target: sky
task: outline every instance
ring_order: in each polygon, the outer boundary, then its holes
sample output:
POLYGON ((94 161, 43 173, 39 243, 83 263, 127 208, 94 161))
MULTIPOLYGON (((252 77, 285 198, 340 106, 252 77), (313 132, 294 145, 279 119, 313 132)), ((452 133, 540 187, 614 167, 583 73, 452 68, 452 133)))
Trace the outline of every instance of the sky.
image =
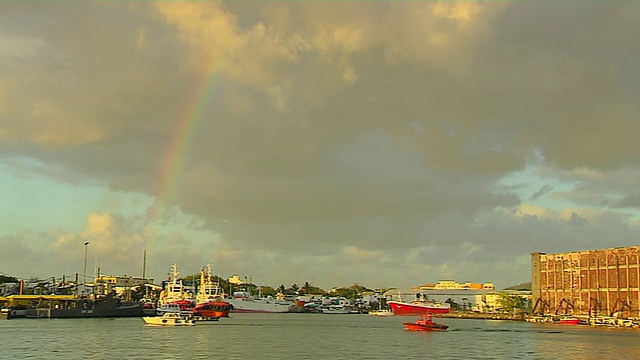
POLYGON ((640 244, 640 2, 506 1, 305 1, 283 2, 251 1, 111 1, 2 1, 0 9, 0 272, 26 279, 69 276, 83 272, 86 253, 89 274, 148 276, 159 282, 167 277, 171 264, 177 263, 182 276, 196 273, 209 262, 219 277, 251 277, 256 284, 273 286, 309 283, 325 289, 359 284, 372 288, 407 287, 444 280, 494 283, 498 289, 530 281, 530 252, 554 253, 640 244))

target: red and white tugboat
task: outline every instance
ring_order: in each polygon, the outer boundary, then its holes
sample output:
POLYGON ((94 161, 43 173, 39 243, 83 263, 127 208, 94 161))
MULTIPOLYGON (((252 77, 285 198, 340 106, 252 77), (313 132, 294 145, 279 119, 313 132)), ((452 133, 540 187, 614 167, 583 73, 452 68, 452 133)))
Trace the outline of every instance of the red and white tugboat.
POLYGON ((214 281, 211 264, 209 263, 206 268, 206 273, 204 267, 201 271, 200 282, 196 299, 196 305, 193 309, 193 314, 196 316, 208 319, 224 317, 229 317, 229 313, 231 309, 231 305, 225 301, 221 289, 216 281, 214 281))

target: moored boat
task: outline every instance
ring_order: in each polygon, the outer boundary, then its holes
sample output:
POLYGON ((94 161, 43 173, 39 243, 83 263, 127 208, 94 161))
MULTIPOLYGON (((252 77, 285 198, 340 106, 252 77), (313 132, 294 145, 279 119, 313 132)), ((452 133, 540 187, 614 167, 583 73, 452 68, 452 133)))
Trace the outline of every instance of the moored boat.
POLYGON ((223 317, 228 317, 232 307, 228 302, 224 301, 224 296, 222 295, 222 291, 212 274, 211 264, 209 263, 206 268, 206 274, 204 268, 201 270, 200 281, 196 297, 196 306, 192 309, 195 316, 212 317, 218 318, 223 317))
POLYGON ((374 316, 392 316, 395 314, 389 309, 381 309, 377 310, 369 311, 369 313, 367 314, 374 316))
POLYGON ((60 298, 46 302, 42 300, 37 307, 26 309, 26 317, 33 318, 85 318, 108 317, 136 317, 142 315, 142 308, 143 304, 138 302, 125 302, 115 296, 113 292, 106 295, 94 295, 86 297, 72 298, 60 298))
POLYGON ((443 304, 422 300, 417 300, 410 303, 399 301, 390 301, 386 303, 390 306, 392 312, 396 315, 415 315, 438 314, 450 313, 450 306, 447 304, 443 304))
POLYGON ((192 309, 195 316, 210 317, 220 318, 221 317, 229 317, 229 313, 231 309, 231 307, 229 303, 221 301, 212 301, 202 304, 198 305, 192 309))
POLYGON ((231 306, 231 312, 243 312, 266 313, 283 313, 288 312, 293 303, 282 300, 276 299, 270 296, 265 298, 261 297, 254 297, 245 291, 238 291, 233 293, 233 297, 225 299, 231 306))
POLYGON ((144 317, 142 318, 146 326, 192 326, 196 324, 196 320, 183 316, 178 313, 172 312, 168 312, 159 317, 144 317))
POLYGON ((167 303, 161 304, 155 309, 156 315, 161 316, 167 313, 177 313, 183 316, 193 315, 194 303, 188 300, 178 300, 171 303, 167 303))
POLYGON ((537 323, 554 323, 554 321, 553 316, 549 315, 537 315, 535 316, 530 316, 526 318, 527 323, 528 322, 537 323))
POLYGON ((563 316, 565 317, 561 317, 558 322, 559 324, 570 325, 576 325, 580 324, 580 319, 576 317, 570 316, 563 316))
POLYGON ((412 331, 446 331, 448 328, 448 326, 444 324, 440 324, 433 322, 431 316, 425 315, 416 321, 412 323, 408 322, 404 322, 403 324, 407 330, 412 331))
POLYGON ((23 318, 26 317, 26 312, 27 307, 24 305, 17 305, 15 306, 8 306, 0 308, 0 318, 5 319, 19 318, 23 318))
POLYGON ((162 305, 166 304, 177 303, 181 301, 188 301, 193 302, 194 300, 192 295, 193 294, 186 290, 181 279, 178 278, 179 274, 177 264, 173 263, 171 267, 172 276, 170 276, 165 288, 161 293, 158 305, 162 305))
POLYGON ((142 301, 139 301, 143 304, 142 309, 142 315, 145 316, 152 316, 157 315, 156 306, 155 302, 154 302, 150 300, 146 300, 142 301))
POLYGON ((184 316, 192 315, 195 302, 191 293, 185 289, 182 281, 179 277, 178 267, 175 263, 171 265, 171 274, 166 284, 165 289, 161 292, 157 307, 156 308, 156 313, 159 317, 166 313, 178 313, 184 316))

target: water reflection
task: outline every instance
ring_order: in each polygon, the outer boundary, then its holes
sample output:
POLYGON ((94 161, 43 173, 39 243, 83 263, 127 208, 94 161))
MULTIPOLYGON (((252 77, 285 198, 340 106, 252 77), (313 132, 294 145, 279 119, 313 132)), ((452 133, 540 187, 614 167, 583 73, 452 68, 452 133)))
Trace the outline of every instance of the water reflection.
POLYGON ((634 359, 640 358, 640 349, 633 343, 637 341, 640 332, 635 329, 623 329, 587 326, 588 325, 543 325, 534 324, 533 338, 536 344, 536 352, 546 359, 557 359, 576 358, 588 360, 598 360, 611 358, 634 359))
POLYGON ((410 317, 375 317, 364 315, 280 314, 235 314, 231 318, 192 327, 162 328, 146 328, 140 319, 42 319, 36 320, 20 319, 0 321, 0 331, 3 335, 3 355, 7 358, 43 358, 56 359, 85 358, 105 359, 125 356, 129 359, 208 359, 212 358, 241 359, 258 357, 288 359, 310 358, 319 359, 423 359, 427 358, 502 359, 594 359, 620 358, 631 359, 640 358, 640 349, 636 347, 640 329, 610 329, 585 326, 570 326, 535 324, 519 322, 453 319, 438 319, 451 327, 450 331, 427 333, 406 331, 402 325, 410 317))

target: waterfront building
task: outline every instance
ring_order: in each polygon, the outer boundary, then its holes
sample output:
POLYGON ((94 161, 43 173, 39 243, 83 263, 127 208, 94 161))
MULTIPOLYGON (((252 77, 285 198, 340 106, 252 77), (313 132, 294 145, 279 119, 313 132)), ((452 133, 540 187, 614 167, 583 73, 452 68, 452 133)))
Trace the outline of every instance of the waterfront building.
POLYGON ((417 286, 418 290, 495 290, 495 286, 492 282, 478 283, 473 283, 469 282, 461 283, 451 280, 439 280, 438 284, 425 284, 418 287, 417 286))
POLYGON ((252 279, 250 275, 248 278, 245 275, 244 280, 242 279, 237 275, 234 275, 228 279, 228 281, 230 284, 237 285, 252 284, 252 279))
POLYGON ((640 317, 640 293, 639 289, 640 269, 640 246, 633 246, 550 254, 540 252, 531 253, 532 288, 533 313, 550 314, 567 314, 591 316, 618 316, 636 318, 640 317))
POLYGON ((100 276, 96 278, 94 284, 96 293, 101 294, 106 294, 115 291, 118 295, 132 288, 148 285, 153 283, 153 279, 138 277, 134 277, 125 275, 121 276, 108 276, 100 276))

